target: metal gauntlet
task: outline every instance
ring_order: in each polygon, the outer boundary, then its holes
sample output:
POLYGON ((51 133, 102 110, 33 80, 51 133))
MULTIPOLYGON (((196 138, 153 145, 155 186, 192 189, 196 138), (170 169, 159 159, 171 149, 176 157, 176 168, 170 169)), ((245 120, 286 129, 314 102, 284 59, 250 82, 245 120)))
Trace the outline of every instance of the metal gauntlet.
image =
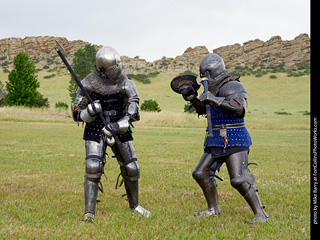
POLYGON ((94 106, 91 104, 88 105, 86 109, 80 111, 80 117, 83 121, 87 122, 91 122, 95 120, 97 114, 101 112, 101 108, 102 109, 100 104, 99 101, 95 101, 94 104, 94 106))
POLYGON ((119 127, 119 134, 123 134, 128 130, 129 126, 129 121, 130 117, 128 116, 124 116, 126 117, 121 118, 117 123, 119 127))

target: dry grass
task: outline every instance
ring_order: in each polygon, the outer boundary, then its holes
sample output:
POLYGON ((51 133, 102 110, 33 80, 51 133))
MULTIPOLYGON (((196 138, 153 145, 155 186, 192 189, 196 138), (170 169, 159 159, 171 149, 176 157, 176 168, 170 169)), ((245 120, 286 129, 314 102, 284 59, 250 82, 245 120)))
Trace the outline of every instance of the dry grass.
MULTIPOLYGON (((94 224, 82 224, 81 219, 83 212, 83 178, 85 166, 84 154, 83 129, 75 124, 66 111, 57 111, 52 107, 46 110, 22 108, 0 108, 0 216, 0 239, 7 239, 310 239, 310 150, 310 118, 302 113, 309 110, 310 100, 309 77, 288 78, 278 75, 277 80, 272 80, 267 77, 257 79, 246 77, 243 81, 249 93, 249 104, 246 117, 246 123, 253 141, 248 161, 259 164, 249 168, 256 178, 256 186, 270 218, 266 224, 248 225, 245 221, 253 217, 250 209, 241 196, 230 185, 227 170, 223 165, 219 174, 225 181, 218 182, 222 213, 220 218, 197 219, 192 217, 192 212, 206 209, 206 203, 201 190, 192 178, 191 174, 202 154, 202 146, 205 133, 206 119, 182 112, 184 103, 181 97, 170 90, 168 83, 174 74, 168 73, 158 76, 148 86, 136 83, 142 100, 152 98, 158 101, 163 111, 159 113, 141 113, 141 121, 134 124, 134 143, 141 171, 140 186, 140 204, 153 213, 152 218, 146 219, 128 210, 128 204, 121 196, 124 192, 124 188, 114 189, 116 179, 120 168, 108 148, 109 157, 105 169, 108 179, 104 181, 105 195, 99 195, 100 202, 97 209, 97 216, 94 224), (287 112, 292 115, 278 115, 276 111, 287 112)), ((53 94, 49 100, 53 103, 59 100, 58 94, 53 94)), ((61 88, 58 84, 52 88, 52 93, 61 88)))

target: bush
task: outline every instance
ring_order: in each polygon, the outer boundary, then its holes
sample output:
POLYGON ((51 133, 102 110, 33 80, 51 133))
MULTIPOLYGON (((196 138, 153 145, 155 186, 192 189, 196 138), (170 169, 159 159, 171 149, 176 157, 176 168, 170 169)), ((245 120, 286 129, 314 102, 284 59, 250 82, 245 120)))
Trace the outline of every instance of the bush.
POLYGON ((67 104, 63 102, 58 102, 55 104, 55 108, 60 109, 67 110, 68 108, 68 104, 67 104))
POLYGON ((161 110, 156 100, 148 99, 150 100, 146 100, 142 103, 141 108, 142 111, 153 112, 161 112, 161 110))
POLYGON ((49 103, 48 98, 44 98, 44 96, 40 93, 39 92, 39 97, 37 101, 34 106, 34 107, 45 108, 49 108, 50 104, 49 103))
POLYGON ((281 115, 292 115, 292 114, 285 111, 278 111, 273 113, 276 113, 274 114, 281 115))
POLYGON ((150 84, 151 82, 148 75, 142 74, 136 74, 138 75, 132 74, 127 74, 128 78, 132 80, 136 80, 144 84, 150 84))
POLYGON ((4 87, 4 86, 0 80, 0 107, 2 107, 6 105, 6 101, 5 103, 4 99, 7 94, 7 91, 3 89, 4 87))
POLYGON ((196 108, 195 110, 194 106, 191 106, 191 103, 188 103, 184 105, 184 112, 187 113, 196 113, 196 108))
POLYGON ((50 74, 52 75, 48 75, 43 77, 44 79, 48 79, 52 78, 56 76, 56 74, 50 74))

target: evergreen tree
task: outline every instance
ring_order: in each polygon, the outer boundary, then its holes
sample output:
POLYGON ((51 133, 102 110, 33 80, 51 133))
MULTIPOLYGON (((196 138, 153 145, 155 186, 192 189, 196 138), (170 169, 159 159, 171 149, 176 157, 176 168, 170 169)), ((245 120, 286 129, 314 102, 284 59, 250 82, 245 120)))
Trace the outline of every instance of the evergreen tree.
POLYGON ((15 105, 16 106, 26 106, 30 107, 34 106, 38 106, 39 102, 39 98, 41 95, 37 90, 40 86, 40 85, 37 79, 37 75, 35 75, 35 65, 33 61, 29 60, 29 56, 26 52, 22 51, 15 57, 13 61, 14 65, 14 69, 9 73, 8 77, 8 81, 6 84, 6 88, 8 92, 5 98, 6 103, 11 106, 15 105))
MULTIPOLYGON (((94 45, 88 44, 87 44, 84 49, 80 49, 76 52, 75 52, 73 61, 72 65, 71 65, 74 71, 80 80, 84 79, 86 76, 94 70, 96 53, 97 51, 94 45)), ((72 103, 75 101, 76 93, 78 86, 73 78, 71 77, 68 88, 72 103)))

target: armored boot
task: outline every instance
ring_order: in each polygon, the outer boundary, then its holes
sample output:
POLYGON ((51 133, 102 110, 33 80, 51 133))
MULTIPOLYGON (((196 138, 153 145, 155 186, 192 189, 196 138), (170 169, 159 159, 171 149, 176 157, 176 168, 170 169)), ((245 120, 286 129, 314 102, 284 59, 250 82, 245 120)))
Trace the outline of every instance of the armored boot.
POLYGON ((212 187, 212 194, 213 198, 212 202, 214 211, 215 209, 215 214, 219 216, 221 214, 221 210, 218 204, 219 202, 218 197, 218 193, 217 184, 214 182, 213 181, 214 185, 212 187))
POLYGON ((85 202, 85 213, 83 219, 83 221, 88 222, 92 222, 93 224, 95 213, 96 204, 98 193, 98 183, 96 182, 91 181, 86 178, 85 178, 84 182, 85 202))
POLYGON ((206 210, 202 212, 196 212, 195 211, 194 216, 199 216, 199 217, 203 215, 210 216, 215 215, 219 216, 221 212, 221 211, 218 205, 218 194, 217 185, 214 180, 210 180, 209 174, 210 170, 209 168, 212 164, 214 161, 211 156, 211 154, 205 153, 204 153, 197 166, 193 172, 192 175, 203 191, 205 197, 208 205, 208 210, 206 210))
POLYGON ((138 204, 138 181, 131 181, 127 179, 125 179, 125 188, 126 190, 129 203, 129 206, 131 210, 136 211, 144 216, 148 218, 149 217, 151 213, 147 210, 142 207, 138 204))
POLYGON ((200 212, 194 212, 194 216, 199 216, 197 217, 206 216, 220 216, 221 210, 218 204, 218 195, 217 184, 212 181, 209 182, 211 182, 208 187, 204 188, 199 184, 203 190, 204 194, 208 204, 208 210, 207 210, 200 212))
POLYGON ((243 196, 253 211, 254 215, 254 219, 250 221, 253 223, 258 222, 263 223, 267 220, 269 216, 268 215, 264 210, 264 206, 262 206, 258 193, 258 191, 253 184, 250 188, 243 196))
POLYGON ((258 195, 257 190, 254 185, 255 180, 254 176, 250 172, 248 165, 248 155, 247 151, 244 151, 233 154, 228 157, 226 161, 230 178, 231 185, 243 196, 251 208, 253 212, 255 217, 251 222, 257 222, 264 223, 268 218, 268 214, 264 210, 264 208, 261 203, 258 195))

